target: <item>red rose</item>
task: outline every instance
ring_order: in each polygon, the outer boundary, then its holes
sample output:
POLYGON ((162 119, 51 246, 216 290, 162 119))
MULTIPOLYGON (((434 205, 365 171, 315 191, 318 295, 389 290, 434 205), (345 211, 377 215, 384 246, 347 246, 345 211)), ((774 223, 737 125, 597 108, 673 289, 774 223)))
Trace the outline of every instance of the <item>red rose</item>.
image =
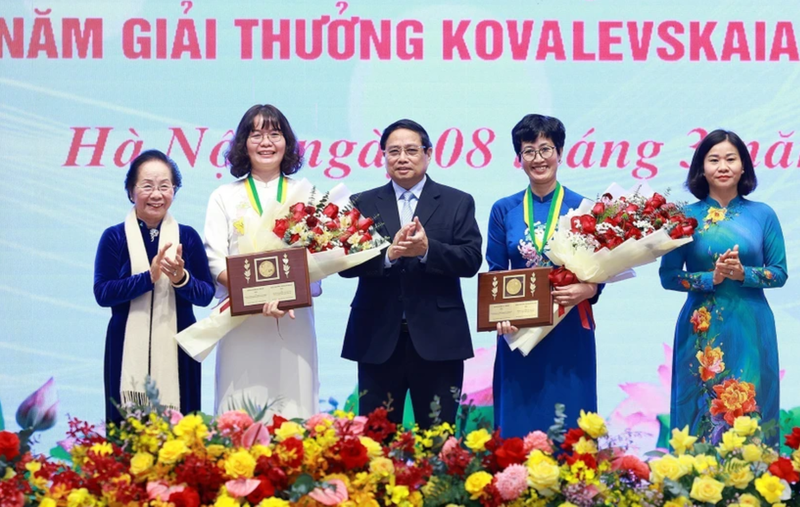
POLYGON ((628 470, 638 478, 641 480, 649 480, 650 474, 650 468, 636 456, 626 455, 612 460, 612 470, 628 470))
POLYGON ((197 491, 190 487, 185 487, 181 492, 174 492, 170 494, 168 501, 178 507, 200 507, 200 498, 197 491))
POLYGON ((326 205, 322 211, 323 215, 324 215, 332 219, 336 218, 339 212, 339 207, 332 203, 330 203, 326 205))
POLYGON ((346 437, 343 442, 339 456, 344 465, 347 470, 351 470, 365 466, 369 462, 369 458, 366 447, 362 444, 358 438, 352 437, 346 437))
POLYGON ((364 431, 364 435, 378 442, 383 442, 393 435, 396 430, 396 424, 392 422, 388 419, 388 412, 384 406, 376 409, 367 416, 367 420, 364 431))
POLYGON ((608 238, 606 244, 606 245, 609 249, 610 250, 618 246, 623 243, 623 239, 616 236, 610 238, 608 238))
POLYGON ((300 240, 300 236, 297 234, 292 234, 290 237, 289 243, 292 244, 293 244, 300 240))
POLYGON ((372 236, 368 233, 364 233, 366 234, 363 234, 359 242, 359 244, 363 244, 364 243, 372 240, 372 236))
POLYGON ((20 447, 20 442, 18 436, 14 433, 7 431, 0 431, 0 457, 4 457, 5 461, 8 463, 19 455, 20 447))
POLYGON ((643 210, 642 213, 645 215, 650 215, 654 213, 655 211, 655 209, 651 206, 648 203, 643 210))
POLYGON ((309 228, 313 228, 317 226, 319 224, 319 220, 316 216, 312 215, 309 215, 306 219, 306 224, 307 224, 309 228))
POLYGON ((578 461, 582 461, 585 465, 588 468, 596 470, 597 468, 597 463, 595 458, 590 454, 575 454, 571 455, 566 455, 565 460, 570 466, 578 461))
POLYGON ((633 214, 637 212, 639 209, 639 207, 637 205, 633 204, 629 204, 625 209, 624 211, 629 214, 633 214))
POLYGON ((579 219, 582 232, 586 234, 591 234, 595 232, 596 220, 594 216, 590 215, 582 215, 579 219))
POLYGON ((577 278, 574 273, 563 267, 559 267, 559 268, 552 270, 549 275, 549 280, 551 284, 556 287, 564 286, 580 282, 577 278))
POLYGON ((313 228, 312 232, 313 232, 317 235, 321 235, 325 232, 324 231, 321 227, 317 226, 313 228))
POLYGON ((579 441, 581 437, 586 436, 583 430, 579 428, 574 428, 567 431, 564 442, 561 444, 561 448, 571 453, 573 445, 579 441))
POLYGON ((283 238, 289 226, 287 219, 277 219, 273 231, 278 237, 283 238))
POLYGON ((598 202, 593 206, 592 210, 592 214, 598 217, 604 213, 606 208, 604 203, 600 202, 598 202))
POLYGON ((339 228, 340 224, 338 220, 330 220, 332 221, 328 221, 325 225, 326 229, 331 230, 335 230, 339 228))
POLYGON ((275 434, 275 430, 279 429, 283 424, 289 420, 279 415, 275 414, 273 417, 273 424, 267 426, 268 431, 273 435, 275 434))
MULTIPOLYGON (((601 198, 602 200, 607 201, 611 201, 613 200, 613 196, 609 193, 606 193, 601 196, 601 198)), ((624 197, 620 199, 624 201, 624 197)))
POLYGON ((357 229, 360 231, 364 232, 368 231, 370 227, 375 223, 372 219, 373 218, 366 217, 358 220, 357 225, 357 229))
POLYGON ((354 208, 352 209, 346 213, 346 216, 352 221, 357 221, 361 216, 361 215, 358 209, 354 208))
POLYGON ((502 470, 512 464, 522 464, 526 459, 526 455, 524 447, 524 443, 522 439, 518 437, 512 437, 505 441, 500 448, 497 449, 495 453, 497 463, 502 470))
POLYGON ((791 433, 785 436, 785 445, 797 451, 800 447, 800 427, 794 427, 791 433))
POLYGON ((658 208, 663 205, 667 203, 666 198, 658 193, 654 193, 654 194, 649 201, 654 208, 658 208))
POLYGON ((698 225, 698 222, 696 218, 692 217, 686 219, 687 224, 691 226, 692 228, 696 229, 698 225))
POLYGON ((306 206, 303 202, 298 202, 290 208, 291 212, 294 214, 301 214, 305 213, 306 206))
POLYGON ((256 505, 265 499, 274 496, 275 492, 275 488, 271 481, 264 477, 256 477, 260 482, 257 488, 250 493, 246 498, 251 505, 256 505))
POLYGON ((639 239, 643 236, 640 230, 634 227, 633 227, 626 229, 624 236, 625 240, 632 238, 639 239))
POLYGON ((305 208, 305 214, 310 215, 316 214, 315 213, 316 210, 314 206, 306 205, 305 208))
POLYGON ((794 484, 800 480, 800 474, 794 470, 792 461, 784 457, 780 457, 770 465, 768 470, 775 476, 785 480, 790 484, 794 484))

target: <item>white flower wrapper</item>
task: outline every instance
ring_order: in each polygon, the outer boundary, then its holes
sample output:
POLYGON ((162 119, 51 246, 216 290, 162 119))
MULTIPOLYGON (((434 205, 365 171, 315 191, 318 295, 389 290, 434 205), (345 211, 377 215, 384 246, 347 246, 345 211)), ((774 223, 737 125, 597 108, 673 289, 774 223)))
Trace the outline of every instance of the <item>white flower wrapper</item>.
MULTIPOLYGON (((548 258, 557 266, 563 266, 573 272, 581 282, 598 283, 611 283, 635 277, 633 268, 653 262, 670 251, 692 241, 692 238, 672 239, 664 228, 640 239, 630 238, 612 250, 604 248, 596 252, 587 248, 575 248, 570 237, 572 217, 590 214, 595 201, 584 199, 578 208, 571 211, 559 218, 557 230, 548 242, 545 250, 548 258)), ((503 335, 511 350, 518 350, 525 356, 560 323, 573 307, 566 307, 562 315, 558 315, 558 305, 553 306, 554 317, 552 326, 520 329, 516 334, 503 335)), ((655 193, 646 183, 637 186, 627 191, 614 182, 606 191, 615 199, 636 194, 649 198, 655 193)))
MULTIPOLYGON (((306 178, 289 188, 284 204, 275 202, 263 209, 260 217, 247 216, 244 226, 245 234, 238 238, 239 253, 244 254, 290 248, 287 244, 273 232, 275 221, 289 214, 290 207, 299 202, 317 201, 322 196, 306 178)), ((219 340, 251 316, 231 316, 226 298, 208 317, 194 324, 176 335, 177 342, 184 351, 196 360, 201 361, 209 354, 219 340)), ((313 283, 331 275, 359 265, 379 255, 390 244, 384 241, 379 247, 348 254, 341 248, 315 253, 307 252, 309 272, 309 281, 313 283)), ((349 204, 351 194, 343 184, 338 184, 329 192, 328 201, 342 208, 349 204)))

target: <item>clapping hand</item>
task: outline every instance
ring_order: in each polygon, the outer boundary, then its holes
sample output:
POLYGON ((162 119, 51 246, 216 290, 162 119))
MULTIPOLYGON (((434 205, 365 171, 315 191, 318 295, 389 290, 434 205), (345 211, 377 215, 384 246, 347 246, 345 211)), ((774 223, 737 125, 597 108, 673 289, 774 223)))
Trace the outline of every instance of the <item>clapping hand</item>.
POLYGON ((401 255, 408 257, 423 257, 428 250, 428 239, 425 230, 417 217, 414 217, 413 221, 406 226, 412 225, 413 227, 408 235, 398 243, 404 248, 403 254, 401 255))
POLYGON ((738 245, 734 245, 733 249, 729 249, 718 258, 715 264, 713 275, 713 283, 716 285, 720 283, 726 278, 739 281, 744 281, 744 268, 739 258, 739 252, 738 245))
POLYGON ((410 222, 401 228, 395 235, 391 244, 388 248, 387 254, 390 261, 393 261, 402 256, 406 256, 407 248, 403 244, 408 242, 408 236, 414 234, 415 222, 410 222))
MULTIPOLYGON (((161 270, 169 279, 172 284, 176 284, 183 280, 185 274, 184 265, 184 261, 182 258, 182 244, 179 244, 176 251, 176 255, 174 259, 170 259, 164 255, 162 255, 161 266, 161 270)), ((162 252, 166 253, 165 248, 162 252)))
POLYGON ((172 245, 172 243, 167 243, 162 247, 154 258, 151 264, 150 269, 150 274, 152 283, 156 283, 159 279, 163 270, 162 266, 162 262, 165 256, 167 251, 172 245))

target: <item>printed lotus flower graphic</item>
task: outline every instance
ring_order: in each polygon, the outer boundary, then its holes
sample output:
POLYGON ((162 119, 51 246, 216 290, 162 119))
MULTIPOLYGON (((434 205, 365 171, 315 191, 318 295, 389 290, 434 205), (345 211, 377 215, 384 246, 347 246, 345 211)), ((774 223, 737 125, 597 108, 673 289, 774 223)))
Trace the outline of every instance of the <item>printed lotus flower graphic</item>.
POLYGON ((29 429, 33 431, 43 431, 51 428, 55 425, 57 413, 58 402, 54 385, 54 379, 51 377, 47 382, 33 393, 21 403, 16 412, 16 420, 19 426, 24 429, 29 429))

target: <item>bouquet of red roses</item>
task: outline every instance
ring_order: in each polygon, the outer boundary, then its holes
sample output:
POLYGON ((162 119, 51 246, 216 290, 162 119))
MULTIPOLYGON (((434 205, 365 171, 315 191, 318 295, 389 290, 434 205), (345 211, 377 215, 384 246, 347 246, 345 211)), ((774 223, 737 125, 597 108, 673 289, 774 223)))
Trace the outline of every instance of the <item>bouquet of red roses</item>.
POLYGON ((329 200, 329 195, 325 194, 316 204, 299 202, 290 207, 290 212, 283 218, 277 219, 272 231, 290 246, 307 248, 311 253, 317 253, 342 248, 346 254, 358 252, 378 247, 383 243, 383 239, 376 233, 373 218, 363 217, 358 210, 349 205, 342 208, 329 200))
MULTIPOLYGON (((691 241, 697 222, 694 218, 687 218, 678 204, 667 202, 666 198, 644 184, 629 192, 614 183, 597 201, 584 200, 578 208, 561 217, 556 231, 547 243, 545 253, 552 263, 559 267, 550 273, 550 284, 557 287, 581 282, 608 283, 622 280, 634 276, 633 268, 652 262, 673 249, 691 241)), ((510 347, 526 355, 561 321, 572 308, 554 305, 554 324, 548 327, 526 328, 505 337, 510 347)), ((584 327, 591 328, 593 320, 588 300, 578 305, 584 327)))

